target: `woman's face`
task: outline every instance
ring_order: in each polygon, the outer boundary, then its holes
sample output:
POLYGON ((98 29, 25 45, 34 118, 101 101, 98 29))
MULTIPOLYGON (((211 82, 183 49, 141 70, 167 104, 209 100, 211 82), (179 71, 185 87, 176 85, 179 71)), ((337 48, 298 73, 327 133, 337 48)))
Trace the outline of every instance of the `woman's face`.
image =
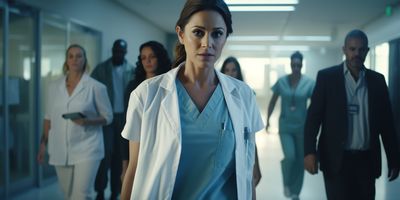
POLYGON ((230 62, 226 64, 225 67, 224 71, 223 73, 232 77, 237 78, 238 78, 238 73, 235 63, 231 62, 230 62))
POLYGON ((146 47, 143 47, 140 54, 141 62, 143 66, 146 73, 147 74, 155 74, 156 71, 158 66, 158 60, 156 56, 151 47, 146 47))
POLYGON ((205 11, 200 11, 192 15, 185 27, 177 27, 176 30, 180 42, 184 45, 186 53, 186 57, 187 65, 191 65, 202 68, 209 67, 214 67, 216 60, 220 57, 222 49, 226 41, 227 33, 227 28, 222 16, 218 12, 210 10, 203 10, 205 11))
POLYGON ((83 50, 77 47, 73 47, 69 49, 67 56, 67 62, 68 70, 70 71, 79 72, 83 72, 84 69, 85 59, 84 55, 83 50))
POLYGON ((302 64, 302 60, 298 58, 295 58, 291 59, 291 65, 292 73, 295 74, 300 74, 301 72, 302 64))

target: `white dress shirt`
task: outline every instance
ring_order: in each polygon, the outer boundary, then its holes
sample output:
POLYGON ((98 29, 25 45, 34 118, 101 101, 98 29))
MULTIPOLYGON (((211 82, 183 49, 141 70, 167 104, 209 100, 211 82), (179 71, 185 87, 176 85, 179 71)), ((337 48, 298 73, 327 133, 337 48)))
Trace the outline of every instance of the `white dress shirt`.
POLYGON ((348 136, 346 144, 346 149, 351 150, 365 150, 369 149, 370 139, 369 126, 369 122, 368 115, 369 117, 368 100, 368 93, 367 84, 365 76, 365 69, 363 68, 360 70, 358 79, 356 82, 347 67, 346 62, 344 62, 343 67, 344 65, 345 89, 346 89, 348 121, 348 136))

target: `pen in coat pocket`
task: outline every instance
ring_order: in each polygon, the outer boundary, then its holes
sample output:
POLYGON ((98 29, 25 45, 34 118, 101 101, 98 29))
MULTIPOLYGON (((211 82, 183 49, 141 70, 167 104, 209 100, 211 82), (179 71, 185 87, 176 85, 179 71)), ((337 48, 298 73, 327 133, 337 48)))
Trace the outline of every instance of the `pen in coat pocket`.
POLYGON ((247 141, 249 138, 250 133, 249 132, 248 127, 245 127, 244 130, 244 139, 247 141))

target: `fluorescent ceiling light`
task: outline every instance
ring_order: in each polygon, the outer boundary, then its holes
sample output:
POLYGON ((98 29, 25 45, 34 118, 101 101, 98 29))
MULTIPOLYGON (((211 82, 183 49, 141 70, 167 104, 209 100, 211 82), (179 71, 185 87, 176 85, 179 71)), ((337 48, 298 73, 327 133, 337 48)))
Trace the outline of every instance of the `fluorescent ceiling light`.
POLYGON ((279 40, 279 36, 230 36, 229 38, 228 36, 228 41, 277 41, 279 40))
POLYGON ((300 45, 296 46, 284 45, 274 45, 270 47, 271 51, 309 51, 309 46, 304 46, 300 45))
POLYGON ((229 6, 229 10, 232 12, 254 12, 271 11, 294 11, 296 7, 292 6, 229 6))
POLYGON ((298 4, 298 0, 225 0, 225 3, 229 5, 252 5, 256 4, 263 5, 267 5, 276 4, 274 5, 281 4, 298 4))
POLYGON ((319 41, 323 42, 324 41, 328 42, 331 41, 331 37, 329 36, 283 36, 283 40, 288 41, 319 41))
POLYGON ((263 45, 228 45, 227 49, 234 51, 267 51, 267 46, 263 45))

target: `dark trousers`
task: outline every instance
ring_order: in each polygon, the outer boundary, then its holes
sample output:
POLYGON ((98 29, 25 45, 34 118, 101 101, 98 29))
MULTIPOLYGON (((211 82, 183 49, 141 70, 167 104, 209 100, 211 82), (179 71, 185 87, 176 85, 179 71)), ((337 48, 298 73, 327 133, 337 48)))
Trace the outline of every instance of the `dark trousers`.
POLYGON ((371 156, 369 151, 345 151, 342 164, 342 168, 338 174, 332 174, 324 173, 324 179, 326 192, 328 200, 371 200, 375 199, 375 181, 374 172, 371 163, 371 156))
POLYGON ((114 114, 113 122, 109 125, 104 127, 103 131, 105 150, 105 156, 102 160, 96 177, 95 184, 95 189, 98 194, 103 194, 107 186, 108 180, 108 169, 110 169, 110 177, 111 191, 112 195, 116 196, 120 193, 121 187, 121 178, 120 180, 122 165, 122 161, 120 151, 120 145, 122 140, 121 133, 124 126, 124 114, 114 114))

